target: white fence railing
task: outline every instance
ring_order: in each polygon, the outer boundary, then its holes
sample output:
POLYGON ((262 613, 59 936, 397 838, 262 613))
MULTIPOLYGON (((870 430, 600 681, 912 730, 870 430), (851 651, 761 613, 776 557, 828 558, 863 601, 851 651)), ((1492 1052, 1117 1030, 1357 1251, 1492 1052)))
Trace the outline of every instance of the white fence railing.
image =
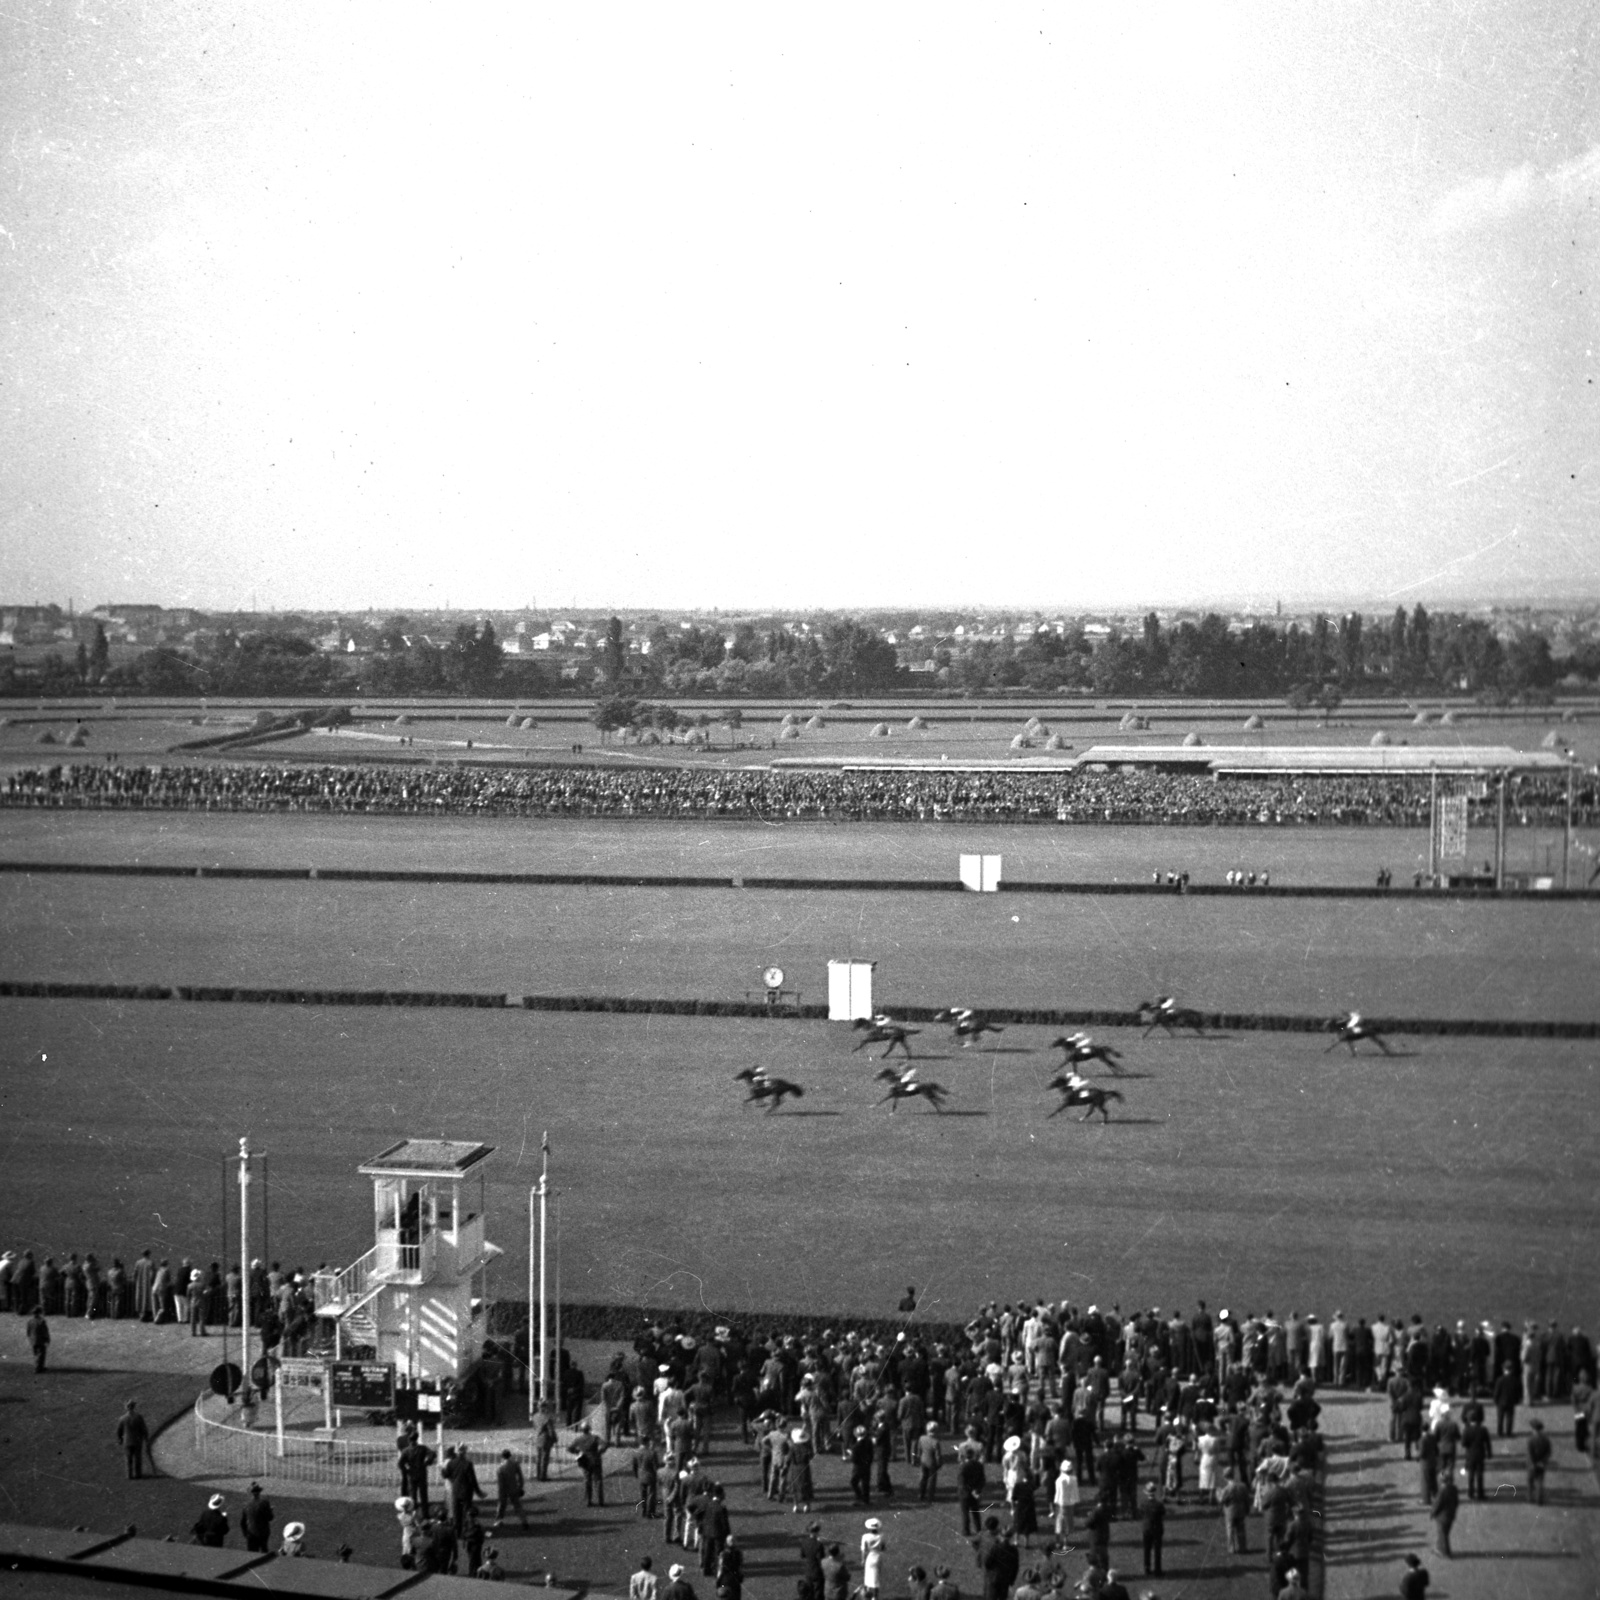
MULTIPOLYGON (((266 1399, 256 1409, 256 1427, 246 1427, 239 1409, 206 1392, 198 1397, 193 1410, 195 1451, 203 1462, 235 1476, 391 1488, 400 1493, 397 1446, 393 1439, 329 1436, 322 1428, 322 1397, 291 1393, 285 1397, 285 1431, 280 1455, 272 1401, 266 1399), (207 1407, 223 1407, 223 1415, 207 1415, 207 1407)), ((490 1444, 472 1441, 469 1436, 446 1437, 459 1448, 466 1448, 482 1482, 492 1485, 502 1450, 510 1449, 531 1484, 536 1476, 536 1452, 526 1432, 522 1429, 490 1444)), ((547 1471, 552 1480, 574 1480, 582 1475, 568 1448, 576 1430, 561 1428, 547 1471)), ((598 1427, 598 1411, 588 1419, 598 1427)), ((436 1465, 431 1481, 438 1483, 436 1465)))

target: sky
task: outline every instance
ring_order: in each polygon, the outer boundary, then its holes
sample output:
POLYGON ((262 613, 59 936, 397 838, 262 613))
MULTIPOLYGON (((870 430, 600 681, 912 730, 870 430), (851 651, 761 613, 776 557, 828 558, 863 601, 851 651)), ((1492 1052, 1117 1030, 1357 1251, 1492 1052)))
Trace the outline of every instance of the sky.
POLYGON ((1083 606, 1600 598, 1599 75, 1595 9, 1558 0, 1081 5, 442 5, 36 2, 0 17, 0 601, 153 602, 214 608, 1083 606))

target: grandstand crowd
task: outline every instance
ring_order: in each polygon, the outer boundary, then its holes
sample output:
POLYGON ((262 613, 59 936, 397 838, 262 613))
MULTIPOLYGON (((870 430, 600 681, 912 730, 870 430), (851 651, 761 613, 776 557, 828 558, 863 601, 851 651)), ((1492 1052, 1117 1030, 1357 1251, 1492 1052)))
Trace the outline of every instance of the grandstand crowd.
MULTIPOLYGON (((1197 825, 1426 825, 1429 809, 1429 779, 1388 775, 1219 778, 1160 772, 895 771, 726 769, 700 766, 628 768, 594 766, 138 765, 78 763, 13 771, 0 788, 0 805, 13 807, 603 818, 1000 822, 1197 825)), ((1567 816, 1565 779, 1514 777, 1508 791, 1508 821, 1521 825, 1561 825, 1567 816)), ((1586 773, 1574 792, 1574 822, 1587 826, 1600 821, 1600 781, 1586 773)), ((1471 802, 1472 823, 1491 823, 1496 801, 1489 797, 1471 802)))

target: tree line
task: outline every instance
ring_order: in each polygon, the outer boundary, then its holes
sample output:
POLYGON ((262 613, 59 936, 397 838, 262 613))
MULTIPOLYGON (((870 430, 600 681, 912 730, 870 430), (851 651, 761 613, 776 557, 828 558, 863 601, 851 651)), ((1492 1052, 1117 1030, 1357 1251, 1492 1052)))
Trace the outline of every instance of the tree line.
POLYGON ((1545 633, 1528 626, 1503 641, 1484 617, 1429 612, 1419 605, 1374 623, 1355 613, 1280 626, 1261 620, 1235 632, 1217 613, 1166 628, 1152 611, 1138 629, 1091 634, 1081 625, 929 646, 934 670, 912 673, 880 632, 851 618, 832 619, 813 632, 739 624, 730 637, 714 627, 654 628, 645 651, 631 648, 619 618, 612 616, 597 647, 564 675, 561 662, 506 655, 491 623, 458 625, 449 640, 430 640, 397 615, 384 625, 371 652, 329 655, 297 631, 221 632, 196 647, 155 647, 113 669, 103 628, 70 660, 48 653, 31 681, 14 672, 10 692, 66 695, 91 689, 126 694, 313 697, 444 695, 544 697, 562 694, 639 700, 651 695, 775 698, 865 695, 907 690, 980 694, 1014 689, 1124 696, 1283 697, 1304 706, 1358 693, 1466 693, 1485 699, 1546 700, 1565 676, 1590 684, 1600 679, 1600 642, 1558 660, 1545 633))

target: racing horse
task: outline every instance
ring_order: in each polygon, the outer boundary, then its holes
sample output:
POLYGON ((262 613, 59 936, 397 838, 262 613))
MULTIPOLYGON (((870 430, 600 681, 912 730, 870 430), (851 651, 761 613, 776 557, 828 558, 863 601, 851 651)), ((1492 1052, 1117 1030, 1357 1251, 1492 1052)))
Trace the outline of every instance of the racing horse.
POLYGON ((964 1048, 968 1047, 986 1032, 998 1035, 1004 1031, 1003 1026, 992 1023, 981 1013, 966 1007, 953 1006, 936 1014, 934 1021, 951 1023, 955 1037, 961 1039, 964 1048))
POLYGON ((1390 1049, 1379 1030, 1363 1018, 1359 1012, 1352 1011, 1338 1027, 1335 1038, 1329 1046, 1328 1051, 1334 1050, 1342 1043, 1348 1046, 1351 1056, 1355 1055, 1355 1044, 1362 1040, 1367 1040, 1377 1045, 1384 1055, 1391 1056, 1395 1053, 1390 1049))
POLYGON ((944 1101, 949 1092, 941 1085, 933 1081, 917 1081, 913 1075, 896 1073, 893 1069, 885 1068, 876 1075, 877 1079, 889 1084, 888 1092, 877 1104, 889 1103, 892 1111, 896 1110, 899 1102, 920 1097, 926 1100, 937 1113, 942 1113, 944 1101))
POLYGON ((1157 1026, 1162 1027, 1170 1035, 1175 1035, 1177 1028, 1191 1029, 1198 1035, 1205 1036, 1199 1012, 1186 1008, 1179 1008, 1174 998, 1170 996, 1161 996, 1154 1000, 1141 1002, 1136 1009, 1140 1022, 1147 1022, 1143 1037, 1147 1037, 1157 1026))
POLYGON ((1074 1067, 1092 1060, 1101 1060, 1114 1072, 1119 1074, 1124 1070, 1119 1064, 1122 1054, 1111 1046, 1093 1043, 1091 1037, 1085 1033, 1076 1033, 1053 1040, 1051 1048, 1062 1048, 1066 1053, 1064 1065, 1074 1067))
POLYGON ((1068 1109, 1084 1105, 1087 1109, 1079 1121, 1086 1121, 1098 1111, 1104 1122, 1109 1123, 1108 1102, 1112 1100, 1123 1101, 1123 1096, 1118 1091, 1084 1083, 1073 1084, 1065 1075, 1059 1075, 1050 1081, 1048 1087, 1061 1093, 1061 1102, 1048 1116, 1053 1117, 1068 1109))
POLYGON ((768 1114, 780 1107, 785 1099, 790 1096, 797 1098, 803 1097, 803 1087, 783 1078, 770 1075, 759 1067, 745 1068, 735 1075, 735 1081, 742 1081, 750 1085, 746 1103, 766 1101, 768 1114))
POLYGON ((897 1044, 904 1050, 907 1060, 913 1057, 907 1040, 921 1031, 895 1022, 888 1015, 880 1014, 870 1019, 856 1019, 851 1026, 858 1030, 865 1030, 865 1035, 853 1049, 853 1053, 876 1043, 887 1042, 887 1047, 881 1059, 887 1059, 897 1044))

